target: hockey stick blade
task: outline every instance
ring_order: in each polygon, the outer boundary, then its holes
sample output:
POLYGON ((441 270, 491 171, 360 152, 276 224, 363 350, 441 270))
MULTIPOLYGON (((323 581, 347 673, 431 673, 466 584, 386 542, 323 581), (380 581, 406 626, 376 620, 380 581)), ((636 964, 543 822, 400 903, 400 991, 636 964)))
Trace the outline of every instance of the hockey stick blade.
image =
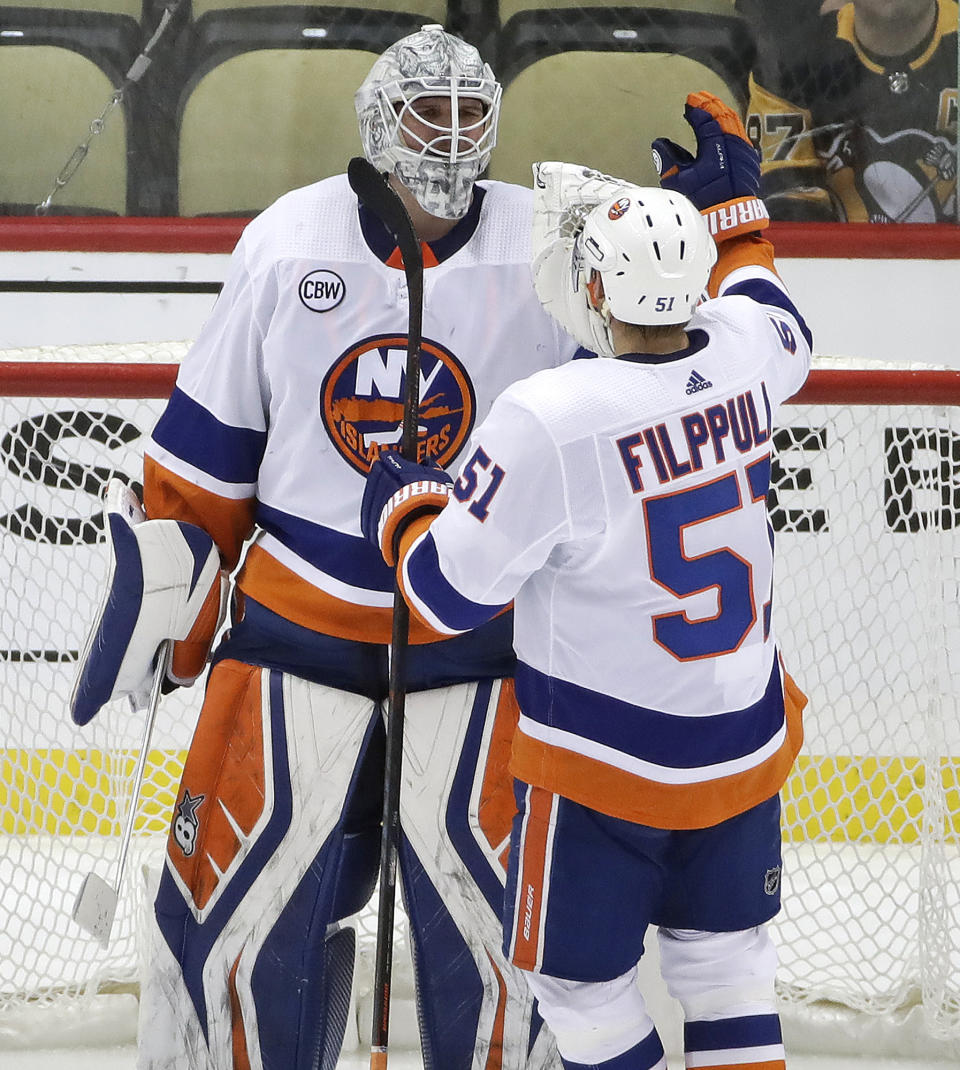
POLYGON ((408 277, 423 270, 422 249, 409 215, 401 199, 389 184, 387 177, 380 172, 365 157, 354 157, 349 161, 347 173, 350 186, 359 199, 380 219, 396 238, 408 277))
POLYGON ((103 949, 107 950, 118 903, 118 891, 96 873, 90 872, 85 876, 72 911, 72 919, 98 941, 103 949))

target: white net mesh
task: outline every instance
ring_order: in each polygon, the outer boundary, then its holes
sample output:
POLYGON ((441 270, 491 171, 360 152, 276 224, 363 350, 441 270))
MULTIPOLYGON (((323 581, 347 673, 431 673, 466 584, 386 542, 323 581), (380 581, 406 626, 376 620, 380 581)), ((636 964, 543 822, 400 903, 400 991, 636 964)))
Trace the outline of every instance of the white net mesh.
POLYGON ((803 753, 785 791, 785 908, 775 924, 781 947, 781 994, 790 1001, 832 1000, 880 1015, 920 1001, 933 1035, 956 1035, 960 1029, 960 795, 957 788, 960 769, 960 669, 950 655, 960 647, 960 411, 954 406, 793 406, 781 412, 773 521, 777 530, 776 621, 784 654, 809 696, 803 753))
MULTIPOLYGON (((960 646, 960 408, 911 404, 905 394, 900 404, 790 406, 780 414, 771 503, 778 551, 775 617, 787 666, 809 696, 804 751, 784 792, 785 908, 776 922, 782 999, 792 1004, 828 1000, 878 1016, 920 1004, 931 1035, 960 1037, 960 671, 951 656, 960 646)), ((0 1024, 26 1002, 41 1005, 136 982, 144 865, 158 866, 200 692, 183 690, 165 698, 149 757, 131 857, 109 952, 80 930, 69 916, 82 876, 91 869, 112 880, 143 720, 111 707, 83 730, 73 726, 66 711, 76 656, 99 597, 104 561, 98 499, 104 481, 117 472, 139 479, 143 442, 164 402, 147 398, 52 397, 38 384, 33 396, 9 396, 0 362, 0 551, 5 571, 0 636, 0 1024)), ((179 360, 183 345, 7 351, 5 361, 165 362, 179 360)), ((361 917, 359 994, 370 991, 374 907, 361 917)))

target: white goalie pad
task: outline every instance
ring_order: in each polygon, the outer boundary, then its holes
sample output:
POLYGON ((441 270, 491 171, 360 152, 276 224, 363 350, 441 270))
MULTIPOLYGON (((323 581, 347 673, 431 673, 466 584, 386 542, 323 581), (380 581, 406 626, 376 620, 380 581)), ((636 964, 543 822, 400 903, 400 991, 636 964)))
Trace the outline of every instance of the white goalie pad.
POLYGON ((628 183, 582 165, 550 161, 534 163, 534 207, 531 237, 534 286, 544 308, 582 345, 595 352, 602 352, 608 345, 605 333, 589 314, 586 296, 582 289, 579 260, 576 254, 577 240, 583 229, 585 218, 594 207, 615 194, 628 183))
MULTIPOLYGON (((147 520, 137 497, 124 482, 114 479, 108 484, 104 504, 104 517, 111 557, 103 598, 81 655, 69 708, 75 724, 87 724, 106 702, 128 695, 134 710, 146 706, 158 648, 165 639, 189 640, 200 630, 212 639, 224 617, 228 579, 220 567, 219 551, 210 536, 197 526, 175 520, 147 520)), ((203 662, 187 673, 168 666, 167 677, 179 684, 191 684, 203 669, 203 662)))

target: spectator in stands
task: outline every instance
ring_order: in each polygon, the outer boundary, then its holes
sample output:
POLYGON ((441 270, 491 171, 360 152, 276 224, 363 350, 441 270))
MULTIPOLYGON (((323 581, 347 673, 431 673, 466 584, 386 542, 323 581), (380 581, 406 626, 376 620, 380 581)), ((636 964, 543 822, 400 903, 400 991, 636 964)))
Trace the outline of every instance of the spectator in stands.
POLYGON ((758 49, 751 80, 746 128, 763 157, 763 194, 772 218, 787 219, 892 222, 956 221, 957 55, 957 0, 793 0, 786 6, 779 0, 737 0, 738 8, 756 29, 758 49))

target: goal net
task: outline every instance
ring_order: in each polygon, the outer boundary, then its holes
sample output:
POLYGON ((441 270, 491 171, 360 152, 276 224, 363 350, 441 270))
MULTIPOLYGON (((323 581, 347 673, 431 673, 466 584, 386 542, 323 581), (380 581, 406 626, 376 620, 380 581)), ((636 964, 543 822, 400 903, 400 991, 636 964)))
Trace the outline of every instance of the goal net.
MULTIPOLYGON (((930 1036, 960 1040, 960 459, 960 372, 819 367, 797 401, 781 411, 776 432, 770 510, 777 541, 775 619, 786 664, 809 696, 803 752, 784 791, 784 909, 774 924, 781 957, 779 985, 784 1006, 829 1004, 880 1017, 915 1009, 930 1036)), ((99 495, 110 476, 139 480, 144 440, 160 413, 186 345, 64 348, 0 353, 0 549, 4 575, 0 646, 0 1032, 9 1036, 24 1008, 80 1003, 108 990, 136 990, 149 872, 161 867, 165 838, 200 697, 198 687, 165 697, 146 763, 146 776, 111 945, 106 951, 71 921, 71 908, 84 875, 92 870, 112 882, 144 720, 114 703, 82 730, 72 725, 66 708, 79 650, 98 601, 106 563, 99 495)), ((375 907, 359 917, 359 998, 370 990, 375 907)))

